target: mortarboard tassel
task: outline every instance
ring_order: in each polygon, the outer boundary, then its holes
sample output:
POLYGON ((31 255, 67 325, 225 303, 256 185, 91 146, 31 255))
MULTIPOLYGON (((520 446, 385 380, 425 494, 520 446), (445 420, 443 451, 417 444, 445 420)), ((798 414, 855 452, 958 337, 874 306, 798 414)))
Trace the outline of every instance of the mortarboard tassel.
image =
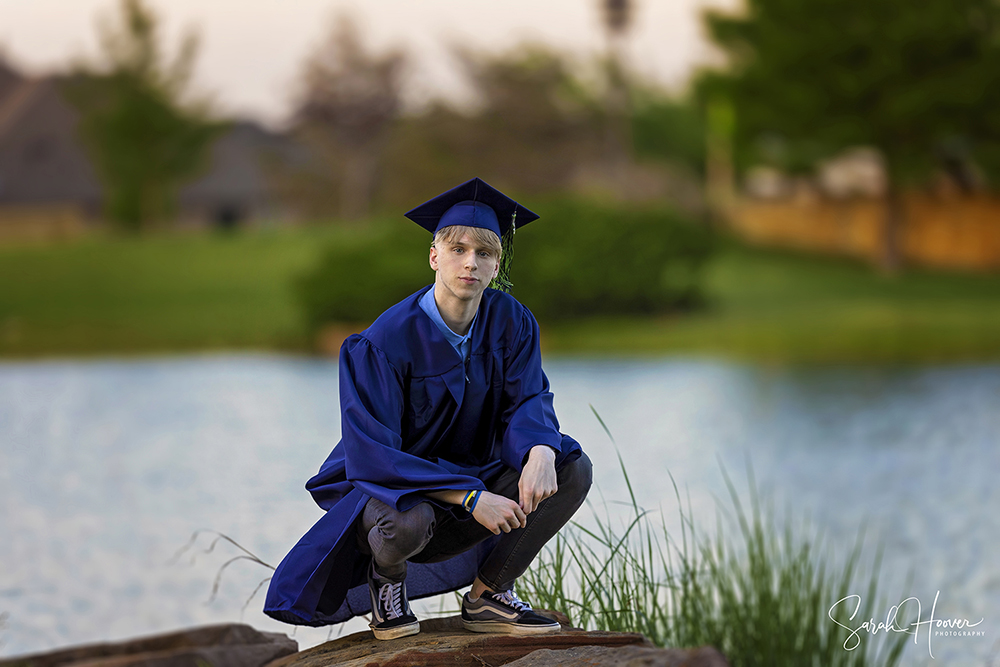
POLYGON ((497 277, 491 282, 490 287, 504 292, 509 293, 514 284, 510 280, 510 270, 512 261, 513 245, 513 239, 516 227, 516 218, 517 212, 515 210, 511 218, 511 223, 506 231, 501 238, 501 245, 502 251, 499 271, 497 277))

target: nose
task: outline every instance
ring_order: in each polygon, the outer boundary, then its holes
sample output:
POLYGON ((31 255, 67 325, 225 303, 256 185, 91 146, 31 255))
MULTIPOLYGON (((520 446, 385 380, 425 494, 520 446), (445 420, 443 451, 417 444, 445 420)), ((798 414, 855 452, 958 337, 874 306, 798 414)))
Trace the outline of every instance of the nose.
POLYGON ((467 252, 465 255, 465 268, 468 270, 474 270, 478 267, 476 253, 472 252, 467 252))

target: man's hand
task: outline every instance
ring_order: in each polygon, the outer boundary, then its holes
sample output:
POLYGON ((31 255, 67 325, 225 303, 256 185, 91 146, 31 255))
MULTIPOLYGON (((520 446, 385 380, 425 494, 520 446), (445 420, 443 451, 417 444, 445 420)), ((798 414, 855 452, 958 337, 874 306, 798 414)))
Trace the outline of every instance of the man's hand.
POLYGON ((506 497, 486 491, 482 491, 473 511, 473 518, 495 534, 506 533, 526 525, 526 516, 519 505, 506 497))
POLYGON ((558 488, 555 466, 556 451, 550 447, 543 445, 537 445, 530 450, 527 461, 523 467, 518 486, 519 490, 520 506, 526 516, 535 510, 540 502, 556 493, 558 488))

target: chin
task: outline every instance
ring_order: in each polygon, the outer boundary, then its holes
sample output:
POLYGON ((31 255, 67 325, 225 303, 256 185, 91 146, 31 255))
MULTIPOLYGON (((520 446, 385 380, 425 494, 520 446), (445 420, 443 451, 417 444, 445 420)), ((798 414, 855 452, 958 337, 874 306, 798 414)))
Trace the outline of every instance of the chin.
POLYGON ((481 295, 484 290, 481 283, 476 283, 472 285, 467 285, 460 282, 459 289, 455 291, 459 294, 471 299, 481 295))

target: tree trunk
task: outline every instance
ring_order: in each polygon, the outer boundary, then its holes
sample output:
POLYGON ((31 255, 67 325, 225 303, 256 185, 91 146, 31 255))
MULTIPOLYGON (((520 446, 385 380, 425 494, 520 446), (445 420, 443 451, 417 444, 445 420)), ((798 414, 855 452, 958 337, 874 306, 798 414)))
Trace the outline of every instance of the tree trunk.
POLYGON ((735 176, 733 161, 733 139, 735 124, 734 110, 728 100, 715 99, 710 101, 706 113, 706 155, 705 192, 709 226, 725 226, 730 220, 736 199, 735 176))
POLYGON ((340 217, 345 220, 360 220, 365 219, 370 215, 377 177, 379 158, 373 146, 365 146, 355 150, 352 159, 347 160, 341 178, 340 217))
POLYGON ((887 187, 884 214, 882 224, 878 262, 879 268, 883 274, 892 276, 899 272, 901 265, 900 238, 905 221, 905 209, 902 195, 897 186, 890 180, 887 187))

